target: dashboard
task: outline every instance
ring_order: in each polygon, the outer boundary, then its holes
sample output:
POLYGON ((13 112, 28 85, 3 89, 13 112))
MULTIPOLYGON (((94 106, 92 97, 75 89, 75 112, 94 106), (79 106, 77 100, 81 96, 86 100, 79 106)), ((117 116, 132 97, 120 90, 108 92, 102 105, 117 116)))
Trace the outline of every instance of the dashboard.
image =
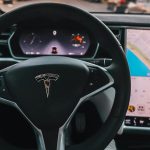
MULTIPOLYGON (((32 25, 25 26, 22 27, 22 25, 16 27, 11 33, 8 39, 8 47, 10 54, 14 61, 18 61, 33 57, 49 55, 59 55, 73 57, 89 61, 89 62, 94 63, 101 66, 106 67, 110 65, 112 60, 105 52, 105 51, 101 46, 96 40, 96 39, 92 34, 92 32, 85 28, 80 25, 76 26, 71 24, 71 25, 62 24, 61 28, 50 24, 48 26, 32 25)), ((114 15, 114 17, 112 17, 106 14, 106 17, 99 15, 97 17, 103 20, 109 27, 116 36, 116 37, 120 42, 126 54, 130 70, 131 76, 131 87, 132 85, 130 102, 124 123, 123 130, 127 130, 132 128, 132 130, 142 130, 149 129, 150 125, 150 85, 150 44, 150 29, 144 25, 141 26, 143 19, 140 24, 136 24, 131 26, 126 20, 121 17, 116 24, 112 23, 112 18, 115 20, 118 15, 114 15)), ((130 15, 127 17, 132 18, 130 15)), ((1 45, 1 39, 0 42, 1 45)))
MULTIPOLYGON (((41 26, 35 28, 31 27, 26 27, 22 30, 18 29, 14 33, 9 40, 10 48, 15 57, 32 57, 50 55, 60 55, 74 57, 85 58, 86 56, 91 57, 96 52, 92 50, 97 43, 93 41, 90 33, 86 30, 82 28, 54 28, 49 26, 43 27, 39 27, 41 26)), ((130 70, 131 76, 131 86, 132 86, 130 102, 125 120, 125 125, 131 127, 150 127, 150 85, 150 44, 149 46, 150 40, 150 30, 146 29, 132 28, 124 29, 125 35, 124 39, 126 40, 126 45, 125 50, 130 70)), ((112 31, 116 34, 116 37, 121 41, 120 35, 124 35, 119 32, 113 28, 112 27, 112 31)), ((98 60, 97 63, 101 63, 98 60)))

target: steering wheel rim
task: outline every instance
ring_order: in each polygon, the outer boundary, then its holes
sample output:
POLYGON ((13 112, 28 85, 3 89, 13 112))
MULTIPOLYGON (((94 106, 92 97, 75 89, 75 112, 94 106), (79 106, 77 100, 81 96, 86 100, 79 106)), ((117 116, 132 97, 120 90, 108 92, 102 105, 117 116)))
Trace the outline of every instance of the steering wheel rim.
MULTIPOLYGON (((129 101, 130 95, 130 76, 127 62, 122 48, 116 38, 113 34, 104 23, 96 18, 90 14, 84 11, 74 7, 62 4, 55 4, 41 3, 23 7, 7 13, 0 17, 0 30, 1 32, 11 25, 18 23, 26 19, 35 19, 39 17, 47 18, 47 14, 49 14, 48 18, 54 20, 59 16, 70 19, 74 18, 74 20, 83 22, 83 25, 94 28, 95 32, 95 37, 96 35, 98 41, 105 50, 109 53, 112 58, 112 63, 108 68, 104 68, 82 61, 82 63, 89 67, 94 67, 106 73, 107 77, 109 76, 112 80, 111 84, 104 88, 99 90, 100 91, 95 90, 91 95, 87 94, 88 96, 92 96, 108 88, 113 86, 116 91, 114 103, 111 112, 106 121, 98 132, 92 137, 80 144, 76 145, 71 145, 65 148, 67 149, 76 150, 80 149, 93 150, 104 149, 106 146, 115 135, 120 127, 125 116, 129 101), (33 15, 27 15, 31 13, 33 15)), ((60 129, 59 133, 57 149, 60 150, 64 149, 64 140, 64 128, 65 130, 72 116, 71 114, 69 118, 60 129)), ((41 132, 27 116, 28 120, 31 124, 38 132, 38 139, 40 144, 39 146, 39 150, 45 150, 44 141, 41 132)), ((20 110, 21 113, 26 117, 25 113, 19 107, 15 101, 8 100, 1 98, 0 102, 10 104, 20 110)), ((10 67, 0 71, 0 73, 4 75, 6 79, 5 74, 14 67, 10 67)), ((79 105, 82 100, 87 98, 82 97, 78 104, 75 108, 79 105)), ((73 110, 73 115, 76 109, 73 110)), ((6 80, 6 85, 8 82, 6 80)))

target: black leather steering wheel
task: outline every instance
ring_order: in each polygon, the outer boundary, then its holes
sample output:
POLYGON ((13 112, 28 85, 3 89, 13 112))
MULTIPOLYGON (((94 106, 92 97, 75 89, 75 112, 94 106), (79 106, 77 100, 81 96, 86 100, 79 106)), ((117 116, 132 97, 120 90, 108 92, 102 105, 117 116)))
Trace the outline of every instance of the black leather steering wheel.
MULTIPOLYGON (((38 150, 55 150, 57 146, 57 150, 103 150, 114 137, 122 123, 127 109, 130 95, 130 78, 128 66, 125 55, 121 46, 113 34, 105 24, 90 14, 77 8, 61 4, 51 4, 46 3, 42 4, 37 4, 23 7, 5 14, 0 17, 0 30, 1 32, 14 24, 17 24, 23 20, 43 18, 53 21, 58 21, 61 17, 80 22, 89 29, 91 29, 100 45, 104 48, 112 59, 112 63, 109 67, 103 68, 94 64, 72 58, 60 56, 49 56, 32 58, 7 68, 0 71, 1 80, 3 84, 4 89, 1 94, 0 102, 13 107, 19 110, 21 114, 25 117, 34 129, 37 137, 38 150), (112 87, 115 91, 115 96, 113 105, 109 115, 97 133, 90 137, 86 140, 78 144, 66 144, 68 127, 79 106, 83 105, 92 98, 105 91, 112 87), (52 86, 52 90, 48 91, 50 86, 52 86)), ((105 99, 98 99, 104 103, 105 99)))

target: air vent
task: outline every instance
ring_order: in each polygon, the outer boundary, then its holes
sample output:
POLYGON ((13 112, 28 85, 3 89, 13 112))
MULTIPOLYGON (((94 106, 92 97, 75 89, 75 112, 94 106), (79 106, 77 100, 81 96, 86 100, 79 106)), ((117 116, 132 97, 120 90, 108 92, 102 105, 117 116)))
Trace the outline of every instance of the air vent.
POLYGON ((0 45, 7 45, 8 41, 8 39, 10 35, 9 33, 1 33, 0 36, 0 45))
POLYGON ((116 37, 118 39, 124 50, 126 49, 126 45, 125 41, 127 40, 125 40, 126 36, 126 29, 124 28, 117 27, 113 27, 111 26, 110 28, 116 37))
POLYGON ((0 35, 0 45, 8 45, 8 40, 11 34, 11 31, 9 30, 5 31, 7 32, 2 32, 0 35))
POLYGON ((118 40, 121 42, 122 33, 122 29, 118 28, 111 28, 112 31, 118 40))
POLYGON ((8 40, 11 35, 12 34, 14 30, 14 26, 13 26, 9 28, 8 29, 1 33, 0 34, 0 57, 10 57, 11 56, 9 51, 8 44, 8 40))
MULTIPOLYGON (((125 35, 126 31, 125 33, 125 28, 122 28, 114 26, 109 26, 110 29, 119 41, 122 46, 122 47, 125 51, 126 44, 125 46, 125 35)), ((96 56, 97 59, 101 58, 110 59, 111 61, 111 57, 101 46, 101 50, 99 50, 96 56)))
POLYGON ((8 40, 11 35, 16 29, 16 24, 13 25, 9 28, 1 33, 0 34, 0 45, 8 45, 8 40))

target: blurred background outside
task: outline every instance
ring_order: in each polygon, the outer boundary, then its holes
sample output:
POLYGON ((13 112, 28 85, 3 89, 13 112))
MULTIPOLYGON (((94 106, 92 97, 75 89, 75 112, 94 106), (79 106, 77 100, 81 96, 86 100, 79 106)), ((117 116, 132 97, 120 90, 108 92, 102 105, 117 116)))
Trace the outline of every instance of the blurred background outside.
POLYGON ((6 12, 16 8, 22 6, 34 3, 46 2, 59 3, 63 3, 75 6, 83 9, 90 12, 100 12, 117 13, 145 13, 150 13, 150 0, 0 0, 0 7, 1 11, 6 12))

